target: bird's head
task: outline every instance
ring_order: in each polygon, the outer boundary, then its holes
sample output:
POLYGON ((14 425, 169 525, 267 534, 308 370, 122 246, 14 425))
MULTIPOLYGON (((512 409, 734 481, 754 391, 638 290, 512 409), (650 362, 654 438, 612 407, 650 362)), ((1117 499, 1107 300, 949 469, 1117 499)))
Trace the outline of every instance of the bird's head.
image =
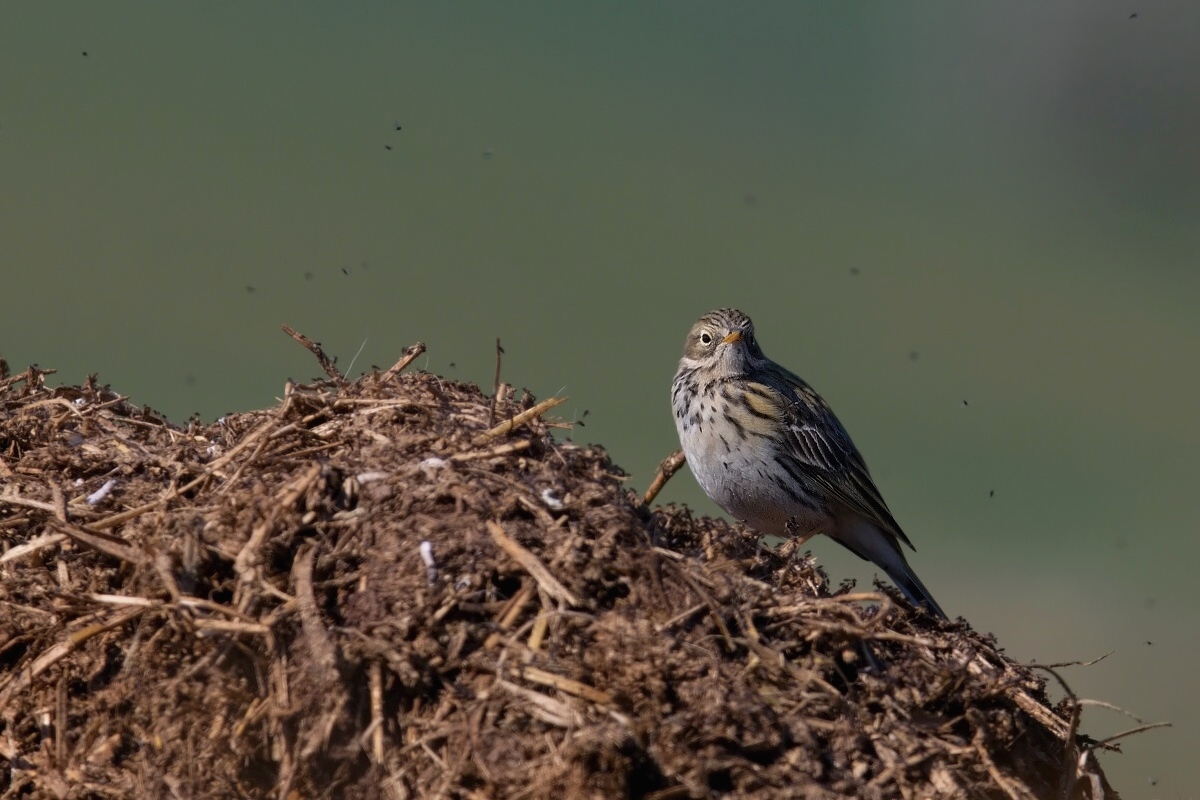
POLYGON ((753 323, 747 315, 737 310, 725 308, 712 311, 702 316, 692 327, 686 339, 683 360, 691 366, 711 370, 719 374, 739 374, 764 357, 755 338, 753 323))

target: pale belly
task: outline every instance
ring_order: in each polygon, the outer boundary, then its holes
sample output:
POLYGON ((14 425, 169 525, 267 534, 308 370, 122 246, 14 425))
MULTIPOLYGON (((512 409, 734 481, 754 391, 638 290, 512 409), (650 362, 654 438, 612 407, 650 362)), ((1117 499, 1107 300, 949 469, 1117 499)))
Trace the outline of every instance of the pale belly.
POLYGON ((729 514, 762 534, 784 537, 821 532, 832 524, 832 518, 817 509, 818 502, 794 484, 793 480, 774 462, 772 446, 761 440, 755 440, 756 448, 746 441, 737 443, 711 435, 704 429, 708 420, 696 424, 676 418, 681 445, 692 473, 708 497, 729 514))

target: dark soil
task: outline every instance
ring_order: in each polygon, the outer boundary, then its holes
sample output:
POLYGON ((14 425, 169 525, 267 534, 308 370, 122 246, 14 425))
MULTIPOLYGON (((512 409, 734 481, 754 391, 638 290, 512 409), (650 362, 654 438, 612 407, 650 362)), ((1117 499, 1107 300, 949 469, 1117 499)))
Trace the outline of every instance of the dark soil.
POLYGON ((919 614, 885 591, 833 594, 810 556, 789 558, 759 544, 748 530, 673 507, 648 509, 600 447, 555 439, 544 415, 488 438, 483 432, 535 405, 532 397, 493 402, 475 387, 428 374, 378 374, 292 386, 277 407, 179 427, 90 380, 82 387, 46 388, 43 371, 0 378, 0 793, 3 797, 308 798, 336 796, 374 798, 1113 798, 1069 704, 1050 708, 1041 675, 1008 661, 989 637, 919 614))

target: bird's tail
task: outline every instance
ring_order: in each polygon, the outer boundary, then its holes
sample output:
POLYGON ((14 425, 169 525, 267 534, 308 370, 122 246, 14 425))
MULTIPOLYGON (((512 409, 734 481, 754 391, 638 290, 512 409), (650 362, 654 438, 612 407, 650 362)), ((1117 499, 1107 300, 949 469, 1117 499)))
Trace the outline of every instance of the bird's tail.
POLYGON ((923 607, 932 614, 942 619, 949 619, 945 613, 909 565, 896 538, 864 518, 841 519, 834 538, 858 556, 875 564, 883 569, 910 602, 923 607))
MULTIPOLYGON (((894 571, 885 567, 885 570, 908 600, 916 605, 924 606, 930 613, 942 619, 948 619, 946 614, 908 564, 904 562, 901 569, 894 571)), ((904 561, 902 553, 900 561, 904 561)))

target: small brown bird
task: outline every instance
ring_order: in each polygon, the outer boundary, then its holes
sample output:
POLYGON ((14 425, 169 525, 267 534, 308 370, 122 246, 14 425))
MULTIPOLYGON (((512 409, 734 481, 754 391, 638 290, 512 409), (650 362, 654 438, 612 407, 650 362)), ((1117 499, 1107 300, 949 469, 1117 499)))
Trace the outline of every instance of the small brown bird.
POLYGON ((690 468, 705 493, 725 511, 761 533, 804 541, 821 532, 885 571, 909 600, 943 619, 946 615, 906 561, 900 542, 913 547, 878 492, 864 460, 829 406, 805 381, 767 358, 758 345, 750 318, 738 310, 722 309, 703 315, 690 330, 672 388, 672 404, 680 442, 690 468))

